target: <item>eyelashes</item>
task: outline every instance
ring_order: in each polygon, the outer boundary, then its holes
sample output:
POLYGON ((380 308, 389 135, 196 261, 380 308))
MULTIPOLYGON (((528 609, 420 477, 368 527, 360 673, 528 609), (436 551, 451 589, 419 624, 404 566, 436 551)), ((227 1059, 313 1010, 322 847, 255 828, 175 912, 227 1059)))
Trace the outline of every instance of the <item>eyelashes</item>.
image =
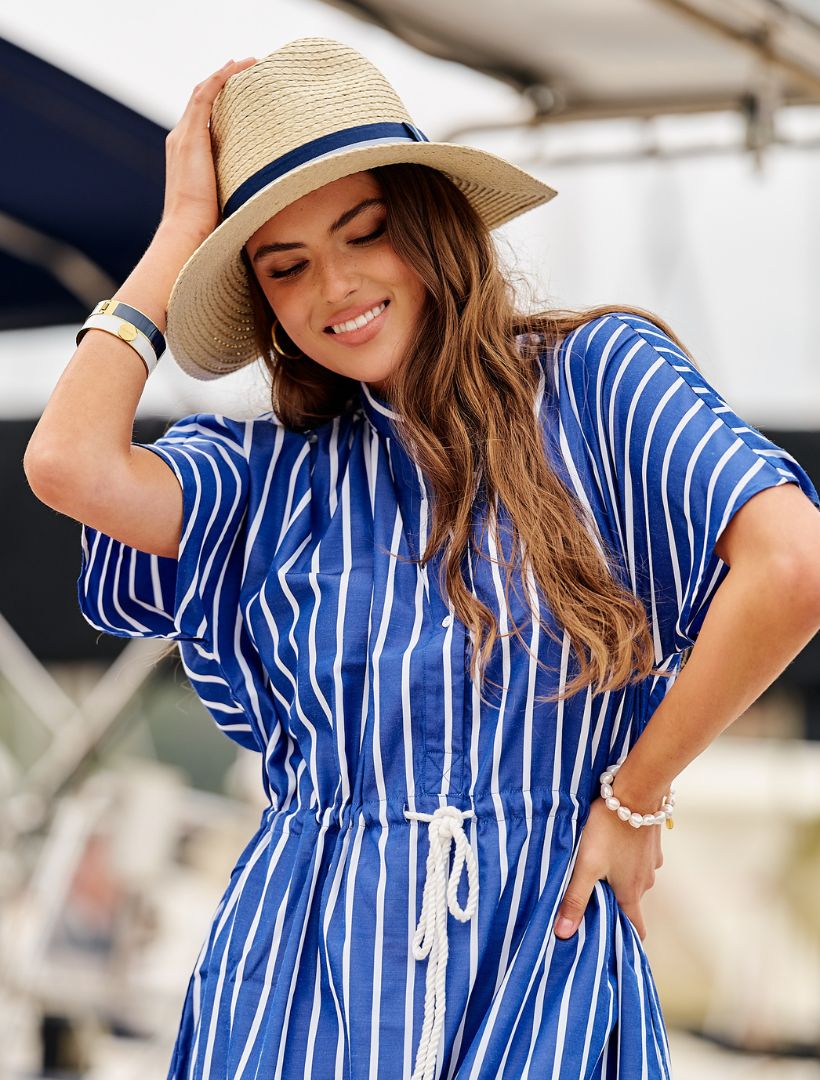
POLYGON ((270 272, 267 276, 271 278, 278 279, 290 277, 299 272, 303 264, 298 264, 286 271, 276 272, 270 272))
POLYGON ((357 238, 351 241, 352 243, 361 245, 371 241, 383 235, 386 229, 386 224, 382 223, 376 230, 363 237, 357 238))
MULTIPOLYGON (((376 230, 363 237, 355 238, 349 242, 355 245, 362 246, 374 241, 383 235, 386 229, 386 223, 383 222, 376 230)), ((306 264, 303 262, 283 271, 272 271, 266 276, 276 279, 282 279, 292 277, 299 273, 303 269, 306 264)))

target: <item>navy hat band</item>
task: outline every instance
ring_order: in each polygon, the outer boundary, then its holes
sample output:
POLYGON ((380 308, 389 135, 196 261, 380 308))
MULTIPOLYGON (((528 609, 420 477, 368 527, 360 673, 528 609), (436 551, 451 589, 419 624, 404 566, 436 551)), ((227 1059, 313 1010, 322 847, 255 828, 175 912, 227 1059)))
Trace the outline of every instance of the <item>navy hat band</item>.
POLYGON ((422 131, 410 123, 386 122, 354 126, 310 141, 281 156, 268 164, 244 181, 228 200, 223 210, 223 220, 226 219, 264 187, 297 167, 339 150, 359 146, 364 146, 383 141, 393 143, 397 141, 426 142, 430 141, 422 131))

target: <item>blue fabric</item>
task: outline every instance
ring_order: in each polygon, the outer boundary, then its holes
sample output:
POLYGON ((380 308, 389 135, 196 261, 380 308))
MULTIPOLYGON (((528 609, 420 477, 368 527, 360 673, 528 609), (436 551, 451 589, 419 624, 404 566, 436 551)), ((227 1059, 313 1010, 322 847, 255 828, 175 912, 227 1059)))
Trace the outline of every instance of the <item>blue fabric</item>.
MULTIPOLYGON (((463 825, 479 866, 478 914, 466 923, 447 917, 446 1017, 436 1075, 447 1079, 670 1077, 667 1035, 652 973, 639 936, 605 880, 598 881, 577 934, 563 942, 551 932, 600 773, 633 745, 673 680, 656 677, 604 696, 580 693, 561 705, 537 702, 575 670, 565 635, 552 642, 524 612, 519 589, 505 603, 502 571, 484 558, 465 557, 466 578, 506 631, 512 613, 543 669, 514 637, 496 641, 483 700, 467 675, 469 635, 438 590, 438 558, 425 570, 390 555, 415 556, 423 549, 430 520, 427 488, 398 438, 390 408, 362 385, 356 409, 309 433, 290 432, 270 412, 244 422, 204 413, 182 419, 149 448, 166 460, 183 486, 184 520, 178 560, 146 555, 85 527, 78 600, 90 624, 117 635, 176 638, 193 686, 225 734, 260 753, 260 774, 270 804, 233 871, 190 978, 170 1078, 296 1077, 397 1080, 410 1076, 422 1033, 427 959, 415 960, 411 945, 422 902, 428 847, 427 826, 405 818, 404 809, 431 813, 444 804, 475 812, 463 825)), ((549 460, 582 502, 621 575, 644 601, 653 625, 658 662, 675 674, 726 571, 711 549, 732 516, 755 492, 793 482, 819 507, 818 495, 799 464, 736 415, 668 337, 650 322, 625 313, 590 320, 554 352, 544 352, 536 407, 549 460)), ((493 532, 487 532, 481 552, 498 558, 493 532)))

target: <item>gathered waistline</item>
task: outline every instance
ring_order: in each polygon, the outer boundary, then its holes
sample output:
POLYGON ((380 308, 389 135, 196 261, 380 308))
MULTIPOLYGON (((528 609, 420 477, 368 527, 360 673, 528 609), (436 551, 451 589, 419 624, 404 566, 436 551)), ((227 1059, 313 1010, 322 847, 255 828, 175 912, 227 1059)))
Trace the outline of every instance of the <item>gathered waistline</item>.
POLYGON ((308 823, 323 830, 329 828, 362 828, 391 826, 414 827, 414 822, 405 816, 405 809, 415 813, 431 814, 444 805, 454 806, 471 817, 475 828, 501 821, 508 822, 553 816, 570 817, 586 816, 590 803, 588 796, 559 789, 537 788, 480 792, 471 796, 457 793, 440 795, 426 793, 390 797, 379 800, 368 800, 356 805, 349 803, 341 806, 319 807, 300 804, 294 800, 279 807, 272 805, 265 808, 262 818, 270 818, 269 824, 281 819, 287 819, 299 829, 308 823))

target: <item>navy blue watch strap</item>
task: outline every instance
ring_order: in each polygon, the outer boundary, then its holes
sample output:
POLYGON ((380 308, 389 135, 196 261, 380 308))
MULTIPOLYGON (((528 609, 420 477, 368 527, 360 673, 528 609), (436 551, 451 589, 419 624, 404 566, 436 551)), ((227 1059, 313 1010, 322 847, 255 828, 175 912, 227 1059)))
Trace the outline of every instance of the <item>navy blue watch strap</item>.
POLYGON ((149 339, 158 359, 166 349, 166 342, 162 333, 152 320, 136 309, 121 301, 113 300, 105 300, 100 302, 94 310, 93 314, 115 315, 128 320, 149 339))

